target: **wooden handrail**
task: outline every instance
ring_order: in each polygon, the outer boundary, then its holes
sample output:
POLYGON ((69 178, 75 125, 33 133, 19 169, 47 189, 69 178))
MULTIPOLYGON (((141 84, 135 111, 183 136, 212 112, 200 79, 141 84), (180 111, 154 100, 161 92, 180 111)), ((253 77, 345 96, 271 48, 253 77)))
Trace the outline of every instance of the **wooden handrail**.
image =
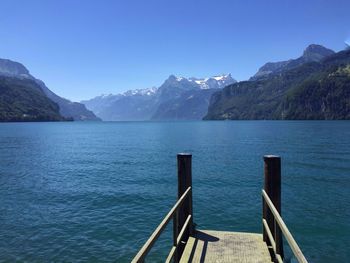
POLYGON ((280 215, 270 199, 265 190, 262 190, 262 195, 265 201, 273 215, 275 220, 279 226, 290 247, 299 263, 307 263, 307 261, 298 245, 297 244, 292 235, 288 229, 280 215))
POLYGON ((276 258, 278 262, 279 263, 283 263, 283 261, 280 255, 277 253, 276 248, 276 244, 274 240, 273 236, 266 220, 264 218, 263 220, 263 225, 270 241, 271 245, 272 248, 276 258))
POLYGON ((184 193, 178 200, 159 225, 158 226, 137 254, 132 261, 132 263, 134 263, 143 262, 145 258, 156 241, 176 212, 178 210, 185 200, 187 196, 191 191, 192 187, 188 187, 186 191, 184 193))
POLYGON ((189 214, 178 236, 176 242, 177 246, 179 244, 183 236, 185 231, 189 224, 192 216, 190 215, 189 214))
POLYGON ((165 262, 168 263, 170 263, 174 257, 175 253, 177 249, 177 246, 174 245, 171 250, 165 262))
POLYGON ((263 221, 263 225, 270 241, 271 242, 271 246, 275 253, 276 253, 275 250, 276 250, 276 246, 273 236, 269 227, 266 220, 265 219, 261 220, 263 221))
POLYGON ((182 239, 185 232, 185 231, 189 225, 190 221, 192 217, 193 216, 189 215, 188 216, 178 236, 174 242, 174 244, 165 262, 170 262, 173 258, 177 249, 177 245, 181 242, 181 238, 182 239))

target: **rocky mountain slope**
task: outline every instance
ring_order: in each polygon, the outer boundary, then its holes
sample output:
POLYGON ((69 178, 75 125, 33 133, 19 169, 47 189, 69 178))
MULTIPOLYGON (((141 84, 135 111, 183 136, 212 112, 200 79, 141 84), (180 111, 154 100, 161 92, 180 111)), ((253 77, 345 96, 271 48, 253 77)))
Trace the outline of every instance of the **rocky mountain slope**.
POLYGON ((349 73, 350 55, 350 49, 336 53, 328 52, 331 54, 318 61, 323 54, 312 56, 312 61, 306 60, 297 66, 291 68, 287 67, 271 73, 266 77, 255 80, 241 82, 230 85, 212 95, 207 115, 204 119, 210 120, 235 119, 350 119, 350 77, 349 73))
POLYGON ((59 96, 47 88, 44 82, 32 76, 26 68, 20 63, 5 59, 0 59, 0 76, 7 77, 17 78, 17 82, 23 81, 25 85, 29 79, 37 84, 48 98, 54 102, 59 105, 59 111, 62 116, 66 118, 71 118, 75 120, 99 120, 94 113, 86 109, 86 108, 82 103, 72 102, 59 96))
POLYGON ((34 80, 26 78, 22 79, 6 76, 0 76, 0 121, 3 122, 26 121, 57 121, 66 120, 59 112, 59 106, 47 97, 40 87, 34 80))
POLYGON ((263 78, 269 77, 270 74, 274 74, 292 69, 306 63, 311 62, 319 62, 326 57, 334 54, 334 51, 324 47, 320 45, 312 44, 307 47, 299 58, 295 59, 291 59, 286 61, 274 62, 269 62, 262 66, 254 76, 249 80, 255 80, 263 78))

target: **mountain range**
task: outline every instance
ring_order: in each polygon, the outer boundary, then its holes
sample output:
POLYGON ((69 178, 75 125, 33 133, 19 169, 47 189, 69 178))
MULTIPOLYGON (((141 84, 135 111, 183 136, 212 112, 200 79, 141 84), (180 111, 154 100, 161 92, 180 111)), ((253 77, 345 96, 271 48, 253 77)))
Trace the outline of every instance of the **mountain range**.
POLYGON ((350 119, 350 50, 346 50, 336 53, 328 49, 318 45, 309 45, 300 58, 274 63, 267 63, 248 81, 244 81, 232 84, 217 92, 212 95, 207 115, 203 119, 210 120, 224 120, 229 119, 233 120, 262 119, 286 119, 293 120, 298 119, 307 120, 324 119, 328 120, 339 119, 350 119))
POLYGON ((44 82, 32 76, 27 68, 20 63, 5 59, 0 59, 0 121, 43 121, 47 120, 51 121, 56 120, 77 120, 81 121, 86 120, 99 120, 94 113, 86 109, 86 108, 82 103, 72 102, 59 96, 53 92, 46 86, 44 82))
POLYGON ((229 74, 225 74, 208 78, 187 78, 170 75, 161 86, 147 89, 130 90, 120 94, 102 95, 89 100, 79 102, 72 102, 59 96, 46 87, 44 82, 32 76, 22 64, 10 60, 0 59, 0 121, 46 121, 79 120, 132 121, 157 120, 209 120, 286 119, 294 120, 299 119, 350 119, 350 48, 337 53, 323 46, 312 44, 306 48, 300 57, 284 61, 267 63, 260 68, 257 73, 248 80, 238 82, 229 74))
POLYGON ((99 117, 103 120, 110 121, 127 121, 131 120, 135 121, 146 120, 201 120, 207 112, 210 96, 216 91, 228 85, 236 82, 229 73, 224 75, 216 76, 209 78, 193 78, 177 77, 173 75, 169 76, 160 87, 156 88, 133 90, 128 91, 121 94, 113 95, 102 95, 86 101, 81 101, 86 107, 94 112, 99 117))

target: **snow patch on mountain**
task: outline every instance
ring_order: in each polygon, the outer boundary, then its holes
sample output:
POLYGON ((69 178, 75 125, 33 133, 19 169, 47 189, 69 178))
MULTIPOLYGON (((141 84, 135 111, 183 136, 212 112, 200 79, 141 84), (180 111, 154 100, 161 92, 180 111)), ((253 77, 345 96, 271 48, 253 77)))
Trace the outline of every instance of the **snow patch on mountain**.
POLYGON ((154 87, 150 88, 144 89, 139 89, 129 90, 125 92, 120 94, 120 95, 125 96, 133 96, 138 95, 147 96, 151 96, 155 94, 157 92, 158 88, 154 87))
POLYGON ((221 75, 215 76, 208 78, 204 78, 200 79, 196 78, 193 77, 188 79, 188 81, 196 83, 202 89, 222 88, 226 86, 236 82, 236 80, 232 78, 231 74, 223 74, 221 75))

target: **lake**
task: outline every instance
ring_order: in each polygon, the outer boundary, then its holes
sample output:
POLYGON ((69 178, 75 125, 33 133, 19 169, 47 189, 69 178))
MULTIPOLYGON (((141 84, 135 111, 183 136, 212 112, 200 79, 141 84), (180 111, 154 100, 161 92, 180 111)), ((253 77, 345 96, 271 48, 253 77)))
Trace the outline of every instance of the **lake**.
MULTIPOLYGON (((194 122, 125 122, 0 123, 0 261, 75 261, 129 262, 137 252, 176 201, 177 187, 176 154, 180 152, 191 152, 193 156, 193 185, 194 219, 198 229, 261 232, 261 190, 263 183, 263 154, 274 154, 282 156, 282 216, 309 262, 350 262, 350 121, 198 121, 194 122)), ((171 224, 150 254, 150 261, 160 261, 171 250, 171 224)), ((287 263, 291 258, 286 242, 287 263)))

